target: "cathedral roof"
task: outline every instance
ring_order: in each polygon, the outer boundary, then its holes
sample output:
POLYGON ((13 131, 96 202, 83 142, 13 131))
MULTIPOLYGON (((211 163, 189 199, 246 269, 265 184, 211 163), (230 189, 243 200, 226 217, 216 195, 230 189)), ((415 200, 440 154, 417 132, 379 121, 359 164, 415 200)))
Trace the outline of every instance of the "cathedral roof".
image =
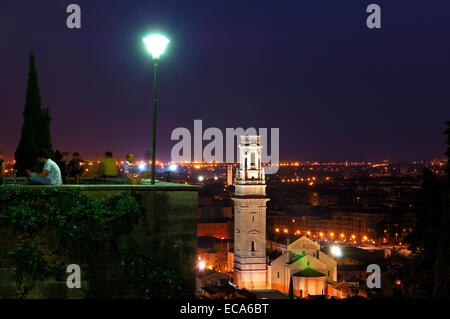
POLYGON ((307 255, 300 254, 302 255, 298 255, 294 254, 294 258, 287 264, 292 264, 296 262, 306 256, 307 255))
POLYGON ((300 277, 326 277, 326 275, 322 273, 311 268, 307 268, 294 274, 293 275, 293 276, 300 277))

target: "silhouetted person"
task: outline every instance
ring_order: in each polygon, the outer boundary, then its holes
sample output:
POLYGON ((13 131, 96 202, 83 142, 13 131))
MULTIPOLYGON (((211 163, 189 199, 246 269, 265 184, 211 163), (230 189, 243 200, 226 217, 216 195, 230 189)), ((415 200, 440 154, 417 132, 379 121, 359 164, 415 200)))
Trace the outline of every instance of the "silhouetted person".
POLYGON ((80 178, 83 172, 83 160, 80 159, 80 154, 77 152, 75 152, 71 161, 69 162, 68 167, 68 176, 71 177, 75 177, 75 183, 78 184, 80 183, 80 178))
POLYGON ((66 179, 68 172, 68 161, 69 153, 67 152, 62 152, 60 158, 58 158, 56 162, 60 170, 63 183, 64 184, 68 183, 67 182, 66 179))

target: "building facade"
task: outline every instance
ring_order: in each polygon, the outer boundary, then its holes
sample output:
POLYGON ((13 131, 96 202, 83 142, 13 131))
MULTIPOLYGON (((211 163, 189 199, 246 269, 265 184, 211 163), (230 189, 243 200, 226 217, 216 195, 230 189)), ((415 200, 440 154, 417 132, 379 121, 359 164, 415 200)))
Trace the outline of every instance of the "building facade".
POLYGON ((337 278, 337 264, 335 260, 324 253, 320 249, 320 245, 306 237, 302 237, 287 246, 280 256, 271 262, 271 288, 276 289, 284 293, 288 293, 291 279, 292 278, 293 291, 296 296, 300 298, 304 298, 309 296, 326 295, 330 293, 327 289, 327 284, 336 282, 337 278))

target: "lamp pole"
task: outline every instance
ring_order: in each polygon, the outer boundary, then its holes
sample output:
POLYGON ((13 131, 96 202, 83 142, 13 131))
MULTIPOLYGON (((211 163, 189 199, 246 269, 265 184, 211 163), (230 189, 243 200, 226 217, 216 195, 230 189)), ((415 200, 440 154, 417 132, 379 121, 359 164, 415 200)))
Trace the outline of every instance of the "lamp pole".
POLYGON ((152 163, 151 184, 154 185, 155 183, 156 169, 156 121, 157 93, 157 77, 159 57, 164 51, 166 47, 170 40, 163 36, 156 34, 146 36, 143 40, 150 54, 152 55, 154 72, 153 100, 153 106, 152 145, 152 163))
POLYGON ((154 63, 154 72, 153 99, 153 114, 152 135, 152 163, 151 184, 153 185, 155 184, 156 168, 155 162, 156 160, 156 121, 157 93, 157 80, 158 64, 158 60, 160 59, 155 58, 153 59, 154 63))

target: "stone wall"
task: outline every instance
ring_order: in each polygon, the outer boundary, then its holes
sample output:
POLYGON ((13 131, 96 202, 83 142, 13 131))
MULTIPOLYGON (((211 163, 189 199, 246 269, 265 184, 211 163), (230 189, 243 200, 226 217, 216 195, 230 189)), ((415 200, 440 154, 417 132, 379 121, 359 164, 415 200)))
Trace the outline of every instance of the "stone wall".
MULTIPOLYGON (((125 192, 135 192, 147 218, 139 223, 130 235, 143 248, 153 257, 175 271, 183 281, 186 295, 194 296, 195 290, 195 272, 197 248, 197 198, 199 187, 188 185, 169 183, 158 183, 154 185, 63 185, 57 187, 78 189, 85 195, 100 197, 109 197, 125 192)), ((122 278, 118 258, 109 252, 98 254, 98 260, 90 267, 81 264, 82 280, 82 288, 87 288, 91 292, 96 292, 92 297, 105 298, 130 298, 134 296, 126 281, 122 278)), ((84 289, 68 289, 63 280, 53 282, 46 282, 39 286, 32 297, 39 298, 80 298, 87 297, 84 289)), ((15 298, 15 286, 12 277, 13 268, 0 268, 0 298, 15 298)), ((14 239, 11 235, 11 229, 4 218, 0 218, 0 247, 14 244, 14 239)), ((119 242, 119 248, 123 248, 128 238, 122 238, 119 242)), ((7 186, 11 187, 50 187, 48 186, 7 186)))

